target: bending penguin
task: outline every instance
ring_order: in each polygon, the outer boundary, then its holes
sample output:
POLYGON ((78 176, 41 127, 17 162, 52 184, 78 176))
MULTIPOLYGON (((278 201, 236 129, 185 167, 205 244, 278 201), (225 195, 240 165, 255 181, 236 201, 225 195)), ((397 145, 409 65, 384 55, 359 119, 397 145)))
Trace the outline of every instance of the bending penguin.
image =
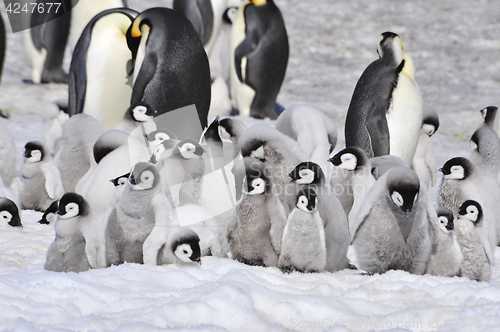
POLYGON ((207 118, 210 106, 211 92, 211 82, 208 58, 200 39, 191 22, 178 12, 167 8, 150 8, 136 17, 127 33, 127 41, 135 63, 133 71, 133 87, 131 101, 132 105, 144 102, 159 112, 160 115, 189 105, 195 104, 202 129, 207 127, 207 118))
POLYGON ((164 245, 160 251, 158 257, 158 265, 173 264, 182 264, 195 262, 197 263, 201 263, 200 237, 194 231, 187 227, 179 227, 177 228, 173 228, 169 231, 164 245))
POLYGON ((357 216, 356 221, 352 228, 351 237, 358 259, 359 268, 370 273, 381 273, 391 269, 403 270, 415 274, 424 274, 433 246, 437 241, 438 224, 436 211, 429 199, 425 185, 419 180, 417 175, 409 168, 398 167, 390 170, 378 179, 368 194, 357 216))
POLYGON ((233 107, 238 110, 242 116, 251 116, 257 118, 265 118, 276 119, 277 115, 275 111, 276 99, 285 76, 289 54, 288 38, 283 18, 279 9, 273 0, 252 0, 247 2, 239 8, 232 26, 231 47, 231 53, 234 57, 231 61, 231 96, 233 107))
POLYGON ((412 59, 403 52, 403 45, 399 36, 391 32, 386 32, 381 35, 377 51, 380 58, 369 65, 362 74, 356 85, 346 117, 345 129, 346 147, 356 146, 362 148, 367 154, 369 158, 389 154, 398 156, 410 167, 417 146, 423 118, 423 106, 420 91, 414 79, 415 69, 412 59))
POLYGON ((296 199, 295 207, 288 216, 282 239, 281 253, 278 262, 278 267, 284 271, 289 271, 297 270, 301 272, 320 272, 326 269, 326 251, 325 234, 322 220, 317 209, 317 199, 316 192, 310 188, 303 188, 298 193, 296 199))
POLYGON ((96 118, 105 130, 110 130, 120 122, 129 106, 132 93, 132 84, 129 79, 128 72, 132 65, 132 56, 128 47, 126 34, 135 17, 138 13, 132 9, 122 8, 104 10, 92 18, 83 31, 74 50, 69 73, 69 114, 86 113, 96 118))

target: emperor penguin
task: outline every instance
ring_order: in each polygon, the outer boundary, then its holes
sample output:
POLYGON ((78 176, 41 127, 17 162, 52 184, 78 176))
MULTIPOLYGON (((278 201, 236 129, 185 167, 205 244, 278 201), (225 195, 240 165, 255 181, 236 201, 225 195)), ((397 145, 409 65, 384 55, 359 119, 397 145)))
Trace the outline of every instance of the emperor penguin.
MULTIPOLYGON (((130 134, 135 134, 135 130, 143 124, 147 122, 153 122, 154 117, 158 115, 158 112, 148 105, 144 103, 140 103, 132 105, 128 107, 121 120, 113 129, 117 130, 121 130, 130 134)), ((134 136, 141 141, 142 137, 139 139, 138 134, 134 136)), ((142 130, 138 130, 141 134, 140 136, 143 136, 142 130)))
POLYGON ((483 120, 483 125, 495 129, 496 118, 498 107, 494 106, 489 106, 480 110, 481 115, 483 120))
POLYGON ((282 239, 281 253, 278 262, 278 267, 285 271, 290 271, 297 270, 301 272, 320 272, 325 270, 327 257, 324 226, 317 208, 317 201, 316 192, 310 188, 303 188, 298 192, 296 200, 295 207, 288 216, 282 239))
POLYGON ((494 181, 498 187, 498 181, 500 174, 500 139, 493 129, 488 127, 479 127, 473 134, 470 141, 471 152, 469 159, 474 165, 480 176, 494 181))
POLYGON ((158 257, 158 265, 173 264, 183 264, 195 262, 201 264, 200 238, 194 231, 187 227, 180 227, 178 228, 174 228, 169 231, 164 245, 160 251, 158 257))
POLYGON ((297 142, 269 125, 259 124, 250 127, 244 132, 239 141, 239 145, 242 157, 253 157, 263 161, 267 168, 267 171, 271 178, 280 201, 288 215, 288 205, 285 198, 285 188, 289 181, 288 174, 300 163, 307 160, 307 156, 297 142))
POLYGON ((340 202, 330 188, 329 184, 320 166, 312 161, 299 163, 289 175, 291 180, 285 189, 287 202, 291 211, 295 208, 296 200, 299 191, 308 188, 315 191, 317 202, 316 207, 323 222, 326 244, 326 263, 325 270, 331 272, 338 271, 348 267, 347 251, 350 243, 350 238, 347 217, 340 202))
POLYGON ((25 151, 24 155, 25 159, 22 168, 22 173, 20 195, 21 209, 31 209, 43 212, 51 205, 53 201, 61 198, 64 193, 61 176, 56 164, 42 143, 38 141, 30 141, 25 146, 25 151))
MULTIPOLYGON (((57 7, 51 5, 52 10, 34 10, 29 14, 30 20, 29 25, 30 29, 24 30, 23 35, 24 46, 29 66, 32 68, 32 75, 31 80, 25 80, 36 84, 45 83, 68 83, 68 74, 64 71, 63 66, 64 56, 69 34, 70 24, 72 17, 72 7, 69 1, 65 1, 63 6, 57 7)), ((37 0, 37 8, 48 8, 52 1, 42 0, 37 0)))
POLYGON ((369 192, 357 215, 356 221, 352 228, 351 237, 357 256, 359 264, 359 268, 370 273, 381 273, 391 269, 403 270, 413 274, 424 274, 433 246, 438 240, 438 223, 436 211, 428 196, 426 186, 411 169, 404 167, 398 167, 390 170, 379 178, 369 192))
POLYGON ((134 63, 133 76, 133 87, 131 101, 131 106, 143 101, 162 114, 190 105, 195 105, 202 129, 207 127, 207 118, 210 106, 211 92, 211 82, 208 58, 202 43, 193 26, 182 14, 167 8, 151 8, 137 15, 127 33, 128 46, 131 50, 134 63))
POLYGON ((102 125, 105 130, 110 130, 120 122, 129 106, 132 93, 132 85, 129 81, 128 72, 132 65, 132 56, 128 47, 126 34, 135 17, 138 13, 132 9, 122 8, 104 10, 92 18, 83 31, 74 50, 71 62, 69 76, 69 115, 84 113, 91 115, 102 125))
POLYGON ((38 223, 47 225, 56 223, 55 222, 57 217, 57 212, 59 200, 56 200, 47 208, 38 223))
POLYGON ((12 135, 10 131, 4 123, 0 120, 0 178, 2 179, 2 183, 9 188, 14 178, 16 167, 16 149, 15 142, 12 135))
POLYGON ((239 7, 236 17, 232 25, 231 50, 232 57, 231 62, 231 96, 233 107, 239 111, 241 116, 249 116, 257 118, 265 118, 276 119, 277 115, 275 111, 276 100, 285 76, 289 54, 289 43, 284 21, 280 11, 273 0, 251 0, 239 7))
POLYGON ((224 118, 219 121, 222 130, 223 129, 228 134, 230 139, 236 147, 239 143, 239 140, 248 127, 242 121, 232 118, 224 118))
POLYGON ((58 272, 83 272, 89 270, 91 266, 87 257, 86 250, 87 243, 82 230, 86 227, 84 219, 88 216, 90 208, 83 197, 74 193, 66 193, 61 199, 58 205, 56 221, 54 225, 56 236, 54 240, 48 249, 46 256, 46 261, 44 267, 46 270, 58 272))
POLYGON ((483 221, 482 207, 477 201, 471 200, 467 200, 459 207, 458 217, 455 221, 455 231, 463 256, 463 260, 461 266, 461 275, 472 280, 481 281, 489 281, 491 273, 491 265, 493 265, 493 256, 492 247, 490 247, 488 239, 484 236, 484 232, 477 231, 484 226, 483 221))
POLYGON ((412 161, 411 168, 416 172, 419 177, 429 188, 435 185, 437 178, 437 167, 431 138, 438 129, 439 127, 439 119, 437 113, 430 107, 424 107, 424 116, 417 147, 412 161))
POLYGON ((467 158, 460 157, 456 157, 447 161, 439 170, 444 174, 439 188, 438 201, 438 205, 445 207, 451 210, 455 216, 458 214, 459 208, 462 203, 467 200, 475 200, 481 205, 483 213, 483 227, 478 230, 483 233, 489 238, 490 245, 493 249, 498 243, 497 232, 498 225, 495 217, 496 203, 486 189, 485 182, 479 174, 476 168, 467 158))
POLYGON ((21 220, 21 214, 20 203, 18 195, 10 188, 5 186, 0 176, 0 220, 2 220, 9 225, 15 227, 23 227, 21 220))
POLYGON ((426 270, 426 274, 430 274, 436 276, 448 276, 446 277, 460 276, 460 269, 463 258, 462 252, 454 232, 454 218, 452 213, 449 209, 442 207, 438 207, 436 210, 438 217, 439 224, 438 241, 433 247, 426 270))
POLYGON ((71 0, 74 7, 71 12, 71 21, 68 40, 68 45, 71 52, 73 52, 85 28, 94 17, 103 11, 114 8, 127 7, 127 0, 87 0, 81 1, 71 0))
POLYGON ((160 176, 155 166, 146 162, 139 162, 131 170, 127 185, 120 191, 116 193, 103 218, 103 222, 105 245, 105 258, 107 266, 122 264, 123 262, 138 263, 150 265, 157 265, 159 252, 168 234, 168 226, 172 219, 171 206, 160 185, 160 176))
POLYGON ((335 147, 337 142, 337 129, 334 121, 319 109, 315 107, 307 105, 296 105, 287 108, 281 113, 275 124, 275 128, 284 134, 296 140, 302 148, 308 159, 320 165, 325 175, 330 176, 328 163, 327 159, 335 147))
POLYGON ((60 148, 54 160, 60 172, 63 186, 65 192, 74 192, 77 183, 88 171, 91 165, 91 160, 93 157, 93 148, 96 141, 104 134, 104 130, 97 120, 91 116, 86 114, 79 114, 72 117, 63 124, 62 129, 60 148))
POLYGON ((236 214, 232 224, 228 227, 228 236, 232 257, 236 260, 249 265, 276 266, 281 252, 281 244, 287 217, 284 209, 273 189, 274 185, 266 170, 266 166, 263 162, 251 157, 244 158, 245 174, 243 189, 243 193, 237 207, 236 214))
MULTIPOLYGON (((352 235, 354 224, 357 219, 357 215, 371 188, 375 183, 375 179, 373 176, 370 161, 367 157, 365 152, 361 148, 355 147, 347 147, 339 152, 328 160, 335 166, 335 172, 349 172, 353 174, 346 176, 347 182, 342 183, 345 192, 340 195, 352 195, 353 201, 352 205, 347 213, 348 217, 349 229, 352 235)), ((335 185, 340 185, 337 181, 335 185)), ((338 193, 336 189, 334 193, 338 193)))
POLYGON ((398 156, 410 167, 417 146, 423 118, 423 106, 420 91, 414 79, 415 71, 413 60, 403 52, 403 44, 400 37, 396 34, 391 32, 386 32, 381 35, 377 50, 380 58, 369 65, 362 74, 356 85, 346 117, 345 128, 346 147, 356 146, 362 148, 370 158, 388 154, 398 156))

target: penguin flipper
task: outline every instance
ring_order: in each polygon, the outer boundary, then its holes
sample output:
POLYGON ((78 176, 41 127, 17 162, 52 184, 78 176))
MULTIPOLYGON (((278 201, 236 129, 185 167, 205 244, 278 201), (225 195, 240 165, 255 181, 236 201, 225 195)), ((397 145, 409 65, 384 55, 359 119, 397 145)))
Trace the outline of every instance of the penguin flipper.
POLYGON ((270 218, 271 226, 269 233, 270 238, 272 246, 279 257, 281 250, 282 240, 284 231, 287 221, 287 217, 284 209, 282 204, 279 200, 277 196, 273 196, 271 199, 275 201, 268 204, 268 214, 270 218))
POLYGON ((236 48, 234 52, 234 57, 236 73, 240 82, 245 82, 245 78, 243 77, 242 68, 242 59, 246 56, 252 52, 257 48, 259 40, 258 39, 258 32, 252 32, 247 30, 247 33, 245 38, 236 48))
POLYGON ((423 181, 420 181, 420 199, 425 199, 425 203, 426 213, 427 219, 430 225, 430 232, 432 244, 437 244, 438 242, 439 226, 439 222, 436 210, 431 200, 427 194, 427 188, 423 181))
POLYGON ((366 117, 365 125, 367 130, 369 134, 371 146, 374 157, 379 156, 386 155, 390 153, 390 149, 389 132, 386 115, 386 103, 379 98, 375 100, 368 110, 366 117))
POLYGON ((144 93, 149 83, 155 75, 158 61, 157 55, 153 52, 148 52, 145 57, 136 80, 133 85, 133 90, 131 100, 131 105, 135 105, 143 101, 144 93))
POLYGON ((484 249, 486 255, 491 266, 494 266, 494 258, 493 253, 487 234, 483 231, 484 227, 479 227, 477 232, 482 245, 484 249))
POLYGON ((53 200, 58 199, 64 194, 64 190, 62 185, 62 181, 60 173, 55 163, 51 162, 47 162, 41 166, 43 173, 45 177, 45 189, 49 197, 53 200))
POLYGON ((170 225, 173 218, 173 215, 171 211, 171 206, 165 194, 161 191, 160 193, 155 195, 151 201, 151 203, 154 209, 155 219, 155 224, 151 232, 143 243, 143 258, 144 264, 154 266, 158 265, 158 255, 165 242, 170 229, 169 225, 170 225))

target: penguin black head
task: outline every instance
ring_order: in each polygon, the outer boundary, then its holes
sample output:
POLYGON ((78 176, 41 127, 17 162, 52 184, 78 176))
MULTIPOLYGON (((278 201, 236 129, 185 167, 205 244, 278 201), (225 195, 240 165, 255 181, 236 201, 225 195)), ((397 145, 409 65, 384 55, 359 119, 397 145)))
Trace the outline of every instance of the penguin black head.
POLYGON ((132 60, 133 64, 130 69, 128 74, 130 75, 134 72, 135 62, 140 44, 142 34, 141 27, 145 24, 150 26, 151 24, 148 18, 144 18, 139 14, 134 20, 128 29, 126 33, 126 38, 128 47, 132 54, 132 60))
POLYGON ((319 165, 310 161, 306 161, 308 162, 303 162, 297 165, 294 169, 289 175, 293 181, 299 184, 307 184, 320 183, 324 181, 325 177, 324 173, 319 165))
POLYGON ((209 126, 208 126, 203 135, 207 143, 222 143, 222 140, 220 134, 220 127, 219 116, 217 115, 216 117, 209 126))
POLYGON ((492 127, 494 123, 498 108, 495 106, 489 106, 481 110, 480 109, 481 116, 482 114, 483 121, 486 126, 492 127))
POLYGON ((174 139, 168 139, 161 142, 161 143, 156 146, 153 152, 149 161, 149 163, 155 164, 160 160, 163 153, 168 150, 174 150, 179 142, 178 140, 174 139))
POLYGON ((426 106, 424 109, 424 113, 423 122, 422 128, 428 136, 432 136, 438 129, 440 124, 438 115, 437 114, 430 106, 426 106))
POLYGON ((420 189, 420 181, 415 172, 408 168, 401 167, 397 167, 390 170, 387 177, 387 185, 390 197, 393 203, 399 207, 400 207, 403 212, 407 213, 411 212, 416 202, 417 202, 420 189))
POLYGON ((396 34, 392 32, 384 32, 380 37, 380 39, 377 50, 378 55, 382 59, 386 59, 389 61, 393 61, 396 66, 400 66, 402 64, 404 55, 403 50, 403 44, 401 38, 396 34))
POLYGON ((46 209, 41 219, 41 220, 38 221, 38 223, 43 224, 47 224, 47 225, 54 222, 55 221, 56 213, 57 215, 58 205, 59 201, 55 201, 48 207, 50 208, 46 209))
POLYGON ((223 15, 223 21, 228 24, 232 24, 234 21, 237 15, 238 8, 236 7, 231 7, 227 8, 223 15))
POLYGON ((477 201, 471 200, 466 200, 460 207, 458 213, 458 217, 461 219, 465 219, 469 220, 475 224, 476 224, 481 221, 483 213, 482 210, 481 206, 477 201))
POLYGON ((85 216, 89 214, 89 206, 87 202, 81 195, 74 193, 65 193, 59 201, 57 213, 60 219, 67 219, 72 218, 76 216, 85 216))
POLYGON ((488 127, 479 127, 473 134, 470 141, 470 145, 471 151, 477 150, 476 151, 481 154, 488 154, 498 149, 499 144, 498 141, 498 136, 492 128, 488 127))
POLYGON ((110 180, 108 181, 112 182, 115 187, 121 186, 126 184, 130 175, 130 171, 129 173, 125 174, 110 180))
POLYGON ((309 188, 304 188, 299 191, 296 198, 296 207, 302 211, 311 213, 316 211, 317 207, 317 195, 315 191, 313 189, 309 188))
POLYGON ((245 159, 245 169, 246 175, 244 183, 244 187, 248 195, 256 195, 266 193, 270 188, 270 180, 268 174, 267 174, 265 165, 260 161, 256 159, 252 158, 245 159))
POLYGON ((189 263, 190 262, 196 262, 201 264, 201 251, 199 243, 200 239, 198 235, 194 232, 190 232, 176 240, 172 243, 171 248, 176 257, 178 257, 181 261, 189 263))
POLYGON ((467 179, 471 175, 474 170, 474 165, 466 158, 460 157, 456 157, 447 161, 439 171, 443 173, 445 179, 453 179, 460 180, 467 179))
POLYGON ((131 189, 136 190, 148 190, 156 187, 160 180, 160 176, 156 167, 152 164, 148 162, 138 162, 132 169, 130 173, 129 180, 129 185, 131 189))
POLYGON ((136 122, 144 122, 152 120, 152 119, 158 115, 158 111, 154 109, 149 105, 141 102, 130 106, 125 113, 128 118, 136 122))
POLYGON ((17 227, 22 227, 21 218, 20 220, 19 210, 17 206, 12 200, 2 197, 0 197, 0 220, 7 222, 10 226, 17 227))
POLYGON ((45 151, 44 147, 42 143, 38 141, 29 141, 25 146, 25 151, 24 155, 26 164, 27 163, 35 163, 41 161, 45 156, 45 151))
POLYGON ((147 134, 144 134, 144 136, 147 140, 149 145, 153 147, 156 147, 157 145, 162 143, 163 141, 175 138, 175 135, 173 134, 167 129, 160 128, 147 134))
POLYGON ((205 151, 201 146, 199 143, 192 139, 185 139, 180 142, 177 145, 174 149, 173 154, 180 154, 182 158, 187 159, 201 159, 203 154, 205 151))
POLYGON ((454 229, 454 219, 452 211, 444 207, 438 207, 436 210, 438 216, 439 224, 440 228, 443 232, 448 233, 454 229))
POLYGON ((358 169, 361 167, 366 166, 368 162, 368 158, 364 150, 358 147, 347 147, 339 152, 331 158, 329 160, 332 164, 338 168, 345 169, 353 171, 358 169))

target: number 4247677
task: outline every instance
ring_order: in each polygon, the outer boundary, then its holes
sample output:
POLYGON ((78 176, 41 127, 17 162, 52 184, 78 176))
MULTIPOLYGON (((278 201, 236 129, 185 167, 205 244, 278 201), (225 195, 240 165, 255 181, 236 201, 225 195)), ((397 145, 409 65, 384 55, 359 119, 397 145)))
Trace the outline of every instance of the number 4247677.
POLYGON ((52 13, 50 12, 58 13, 61 4, 60 2, 48 3, 40 3, 32 2, 30 3, 25 3, 21 8, 21 3, 9 3, 6 8, 6 12, 10 14, 32 13, 37 12, 41 14, 46 13, 52 13))
POLYGON ((462 318, 464 319, 458 318, 452 319, 447 319, 443 325, 451 328, 472 328, 474 327, 479 328, 483 328, 496 326, 500 323, 498 318, 462 318))

